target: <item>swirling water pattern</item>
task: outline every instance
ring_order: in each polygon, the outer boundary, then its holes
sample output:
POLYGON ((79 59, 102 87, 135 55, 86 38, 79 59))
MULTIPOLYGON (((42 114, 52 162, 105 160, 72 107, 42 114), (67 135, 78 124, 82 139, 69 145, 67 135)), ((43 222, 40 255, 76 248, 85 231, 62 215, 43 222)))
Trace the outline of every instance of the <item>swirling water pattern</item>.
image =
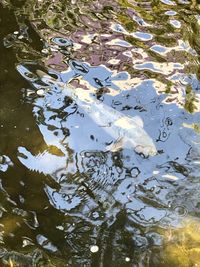
MULTIPOLYGON (((1 74, 0 148, 1 208, 1 257, 2 265, 11 262, 24 266, 174 266, 165 256, 164 249, 170 242, 169 238, 166 242, 165 233, 181 227, 185 218, 199 219, 200 124, 199 83, 199 38, 200 28, 199 5, 194 1, 141 1, 137 0, 93 1, 80 0, 64 1, 15 1, 3 0, 0 5, 3 28, 1 49, 2 53, 1 74), (156 156, 144 158, 128 148, 117 152, 106 151, 105 147, 113 141, 103 128, 94 122, 63 90, 64 85, 88 91, 100 101, 125 115, 138 116, 143 120, 144 129, 152 139, 158 151, 156 156), (51 76, 57 83, 45 83, 38 74, 38 69, 51 76), (98 253, 93 253, 92 246, 98 246, 98 253)), ((196 266, 190 263, 181 266, 196 266)))

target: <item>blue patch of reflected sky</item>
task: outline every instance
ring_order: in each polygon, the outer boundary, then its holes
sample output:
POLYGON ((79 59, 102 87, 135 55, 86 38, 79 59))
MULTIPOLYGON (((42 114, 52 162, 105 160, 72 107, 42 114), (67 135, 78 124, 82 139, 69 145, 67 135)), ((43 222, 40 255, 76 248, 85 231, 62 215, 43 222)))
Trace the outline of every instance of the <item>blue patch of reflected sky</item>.
POLYGON ((184 50, 194 56, 197 56, 197 54, 195 50, 191 48, 189 44, 184 42, 183 40, 179 40, 178 42, 178 46, 169 48, 167 47, 166 47, 159 45, 154 45, 149 49, 151 50, 162 55, 166 54, 167 53, 168 53, 173 50, 180 51, 184 50))
POLYGON ((168 10, 170 11, 166 11, 165 14, 169 16, 173 16, 177 14, 177 12, 172 10, 168 10))
POLYGON ((174 27, 177 28, 181 28, 181 22, 177 20, 170 20, 170 24, 174 27))
POLYGON ((129 43, 123 40, 119 39, 114 39, 109 42, 106 43, 109 45, 115 45, 123 47, 129 47, 133 46, 129 43))
POLYGON ((174 2, 170 0, 161 0, 161 2, 167 5, 175 5, 175 2, 174 2))
POLYGON ((141 32, 135 32, 131 34, 132 36, 143 41, 147 41, 152 40, 153 36, 152 34, 141 32))
POLYGON ((115 31, 115 32, 124 33, 128 33, 121 24, 112 24, 111 27, 111 29, 115 31))
POLYGON ((159 45, 154 45, 149 49, 155 52, 160 54, 164 54, 168 52, 169 51, 171 50, 163 46, 159 45))

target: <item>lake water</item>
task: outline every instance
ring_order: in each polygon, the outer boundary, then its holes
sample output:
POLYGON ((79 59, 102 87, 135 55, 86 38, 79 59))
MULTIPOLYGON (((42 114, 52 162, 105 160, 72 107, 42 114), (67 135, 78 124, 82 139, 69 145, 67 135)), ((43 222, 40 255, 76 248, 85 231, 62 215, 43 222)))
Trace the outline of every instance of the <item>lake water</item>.
POLYGON ((200 266, 200 80, 200 4, 198 0, 154 0, 150 1, 132 0, 89 0, 57 0, 51 1, 29 0, 0 0, 0 192, 0 266, 111 267, 187 267, 200 266))

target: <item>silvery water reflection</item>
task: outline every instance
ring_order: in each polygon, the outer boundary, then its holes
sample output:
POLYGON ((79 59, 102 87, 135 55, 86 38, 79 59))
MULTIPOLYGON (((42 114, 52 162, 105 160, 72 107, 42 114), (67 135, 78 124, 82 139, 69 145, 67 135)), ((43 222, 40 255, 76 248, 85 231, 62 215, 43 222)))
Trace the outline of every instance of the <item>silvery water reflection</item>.
MULTIPOLYGON (((38 178, 36 185, 40 196, 44 190, 51 208, 44 202, 41 209, 37 206, 36 211, 24 213, 22 209, 16 210, 13 202, 11 214, 19 214, 20 219, 17 225, 23 221, 28 222, 26 227, 37 230, 29 239, 22 236, 24 246, 29 248, 36 244, 46 250, 66 258, 69 265, 90 266, 95 262, 109 267, 113 263, 126 264, 126 258, 132 264, 144 266, 149 262, 145 258, 152 246, 161 246, 164 240, 158 229, 168 229, 179 226, 184 216, 199 216, 199 210, 199 108, 198 51, 197 37, 186 40, 181 31, 181 27, 198 27, 187 24, 187 12, 191 12, 188 4, 160 0, 158 4, 146 2, 127 3, 120 1, 109 3, 110 9, 104 2, 94 1, 89 2, 77 1, 69 4, 72 13, 63 15, 63 1, 54 1, 47 6, 40 1, 34 3, 35 13, 30 11, 31 2, 24 4, 23 9, 17 8, 16 15, 21 26, 8 36, 4 36, 4 44, 7 48, 13 47, 21 67, 20 72, 29 83, 28 88, 22 90, 24 103, 28 103, 32 108, 33 115, 43 142, 37 142, 33 135, 28 144, 18 143, 18 162, 13 155, 3 151, 15 164, 9 167, 3 163, 0 167, 5 174, 11 170, 29 170, 22 181, 26 186, 26 179, 38 178), (154 142, 159 153, 155 157, 143 158, 126 148, 114 153, 103 150, 111 140, 108 134, 91 120, 88 115, 57 86, 44 83, 37 75, 36 69, 44 71, 60 82, 89 91, 103 103, 124 114, 142 118, 145 130, 154 142), (29 14, 32 27, 37 31, 34 37, 30 26, 23 27, 22 14, 29 14), (91 255, 91 245, 100 246, 96 262, 91 255), (56 13, 57 19, 51 19, 56 13)), ((20 197, 20 204, 32 200, 31 196, 20 197)), ((199 18, 192 15, 192 19, 197 22, 199 18)), ((6 220, 2 224, 9 225, 6 220)))
MULTIPOLYGON (((89 221, 93 220, 92 215, 95 211, 95 220, 103 222, 117 214, 120 206, 130 212, 130 217, 142 224, 153 224, 158 221, 165 222, 165 218, 170 216, 171 211, 169 207, 171 203, 160 188, 168 182, 162 179, 167 174, 171 173, 168 179, 175 177, 180 179, 184 177, 184 172, 178 168, 187 163, 187 155, 192 148, 194 142, 198 143, 198 136, 192 129, 183 127, 183 123, 192 124, 195 116, 190 115, 182 109, 177 108, 176 104, 165 104, 163 96, 156 93, 153 81, 147 80, 125 92, 122 87, 114 96, 105 93, 101 100, 119 111, 123 110, 124 106, 134 107, 124 113, 138 115, 144 120, 144 126, 153 138, 160 153, 153 158, 143 159, 126 149, 119 153, 103 152, 103 145, 107 144, 109 139, 103 129, 90 120, 86 114, 73 102, 69 99, 58 85, 43 84, 45 93, 43 98, 33 96, 33 111, 36 122, 48 146, 54 146, 60 151, 51 152, 45 151, 33 156, 26 148, 19 148, 19 159, 29 169, 51 175, 62 186, 59 191, 47 186, 45 190, 49 197, 51 203, 60 210, 75 213, 80 212, 80 216, 89 221), (150 199, 148 195, 156 197, 150 205, 146 205, 146 199, 150 199), (142 181, 148 184, 150 193, 141 187, 142 181), (160 213, 157 205, 162 207, 160 213), (148 87, 148 94, 144 93, 148 87), (144 190, 146 195, 140 194, 144 190)), ((94 88, 99 86, 94 83, 98 78, 101 82, 103 77, 108 77, 112 80, 111 72, 101 66, 91 67, 85 63, 73 61, 69 65, 69 69, 60 74, 56 73, 59 80, 73 84, 74 79, 85 80, 94 88)), ((31 82, 35 89, 41 88, 42 82, 38 76, 32 80, 34 75, 27 75, 28 71, 24 66, 18 68, 22 75, 30 81, 31 76, 31 82)), ((113 89, 110 82, 107 87, 113 89)), ((29 101, 32 96, 28 95, 29 101)), ((26 65, 31 69, 31 65, 26 65)), ((126 80, 129 75, 125 75, 126 80)))

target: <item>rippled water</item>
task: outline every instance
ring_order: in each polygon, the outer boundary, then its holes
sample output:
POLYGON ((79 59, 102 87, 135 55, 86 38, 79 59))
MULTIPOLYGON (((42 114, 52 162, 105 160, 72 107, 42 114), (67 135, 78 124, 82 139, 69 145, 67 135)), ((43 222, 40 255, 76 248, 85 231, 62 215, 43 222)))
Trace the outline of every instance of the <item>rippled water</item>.
POLYGON ((200 210, 200 95, 199 70, 200 38, 200 4, 195 0, 191 1, 179 0, 175 1, 165 0, 142 1, 138 0, 89 1, 85 0, 42 1, 38 0, 0 0, 0 49, 1 53, 0 66, 0 204, 0 266, 140 266, 158 267, 167 266, 199 266, 200 256, 199 214, 200 210))

